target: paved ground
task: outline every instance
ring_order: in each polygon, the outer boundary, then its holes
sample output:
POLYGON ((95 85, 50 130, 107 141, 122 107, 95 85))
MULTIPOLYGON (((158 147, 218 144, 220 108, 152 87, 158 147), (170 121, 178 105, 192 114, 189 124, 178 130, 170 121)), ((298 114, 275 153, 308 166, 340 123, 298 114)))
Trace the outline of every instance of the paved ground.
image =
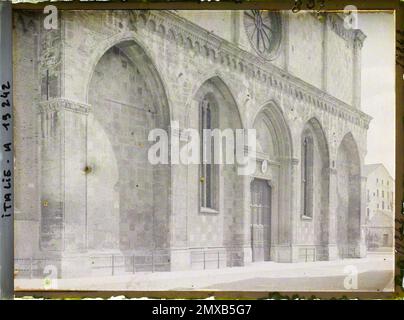
MULTIPOLYGON (((255 291, 287 291, 291 292, 296 291, 345 291, 344 285, 345 275, 343 276, 338 276, 320 277, 312 278, 308 277, 290 278, 256 278, 232 282, 217 284, 204 288, 215 291, 243 291, 247 287, 253 287, 255 291)), ((381 271, 369 272, 371 271, 358 274, 358 288, 361 291, 393 291, 392 287, 388 290, 392 283, 393 272, 381 271)))
MULTIPOLYGON (((348 291, 344 286, 344 282, 354 284, 357 271, 357 291, 393 291, 393 280, 394 258, 392 254, 374 253, 363 259, 349 259, 338 261, 327 261, 304 263, 291 263, 285 264, 270 262, 255 263, 250 266, 207 270, 196 270, 176 272, 138 273, 132 275, 69 279, 58 280, 52 283, 52 289, 89 290, 136 290, 140 291, 196 290, 239 291, 348 291)), ((16 290, 43 289, 45 281, 41 279, 15 279, 16 290)))

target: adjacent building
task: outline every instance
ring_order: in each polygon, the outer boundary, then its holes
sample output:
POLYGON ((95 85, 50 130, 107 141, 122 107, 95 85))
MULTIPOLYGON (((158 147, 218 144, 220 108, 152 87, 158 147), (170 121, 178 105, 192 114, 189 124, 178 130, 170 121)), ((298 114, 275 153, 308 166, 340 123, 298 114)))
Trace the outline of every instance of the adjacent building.
POLYGON ((367 206, 366 210, 367 226, 367 245, 369 250, 381 248, 392 248, 394 241, 394 218, 395 196, 395 187, 394 180, 383 164, 379 163, 380 164, 370 164, 364 166, 364 173, 367 177, 366 192, 366 200, 367 206))

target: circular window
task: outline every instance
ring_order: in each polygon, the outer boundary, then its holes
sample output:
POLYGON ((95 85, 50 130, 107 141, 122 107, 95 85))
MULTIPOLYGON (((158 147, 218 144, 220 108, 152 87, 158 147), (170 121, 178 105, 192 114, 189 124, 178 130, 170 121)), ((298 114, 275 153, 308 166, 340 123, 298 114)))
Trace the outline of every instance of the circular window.
POLYGON ((252 46, 260 56, 266 59, 273 59, 277 54, 280 44, 282 31, 281 24, 281 17, 279 13, 266 11, 267 10, 248 10, 244 12, 244 23, 247 36, 252 46))

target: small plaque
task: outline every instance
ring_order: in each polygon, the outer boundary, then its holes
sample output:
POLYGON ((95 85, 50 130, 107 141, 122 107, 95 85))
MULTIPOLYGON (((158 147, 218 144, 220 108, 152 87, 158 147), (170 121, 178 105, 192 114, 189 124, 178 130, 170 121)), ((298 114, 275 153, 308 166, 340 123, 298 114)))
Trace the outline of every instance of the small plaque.
POLYGON ((268 164, 267 160, 263 160, 261 167, 261 170, 264 175, 266 173, 268 168, 268 164))

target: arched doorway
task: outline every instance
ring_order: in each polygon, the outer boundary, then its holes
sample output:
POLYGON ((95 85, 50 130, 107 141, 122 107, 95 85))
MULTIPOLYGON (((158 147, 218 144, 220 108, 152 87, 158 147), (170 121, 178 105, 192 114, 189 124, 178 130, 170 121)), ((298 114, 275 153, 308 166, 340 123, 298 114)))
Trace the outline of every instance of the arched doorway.
POLYGON ((169 117, 168 106, 162 84, 152 63, 140 46, 133 41, 124 41, 109 48, 96 64, 89 86, 88 101, 93 111, 88 115, 87 136, 87 247, 89 251, 97 251, 118 250, 127 254, 138 253, 148 257, 152 250, 169 248, 169 210, 170 170, 169 165, 152 165, 148 160, 148 149, 151 143, 148 139, 149 131, 155 128, 168 129, 169 117))
POLYGON ((287 247, 291 240, 290 210, 292 201, 290 194, 292 186, 291 174, 292 170, 292 158, 291 137, 289 129, 281 111, 275 103, 271 102, 262 108, 255 118, 253 126, 257 133, 256 162, 256 172, 253 176, 250 188, 250 237, 253 261, 263 261, 267 260, 284 261, 289 254, 287 247))
POLYGON ((358 257, 360 255, 359 248, 361 231, 360 226, 360 210, 361 192, 360 169, 360 160, 357 146, 352 134, 348 133, 343 139, 338 149, 337 160, 337 195, 338 199, 337 210, 337 235, 338 253, 340 258, 358 257))

